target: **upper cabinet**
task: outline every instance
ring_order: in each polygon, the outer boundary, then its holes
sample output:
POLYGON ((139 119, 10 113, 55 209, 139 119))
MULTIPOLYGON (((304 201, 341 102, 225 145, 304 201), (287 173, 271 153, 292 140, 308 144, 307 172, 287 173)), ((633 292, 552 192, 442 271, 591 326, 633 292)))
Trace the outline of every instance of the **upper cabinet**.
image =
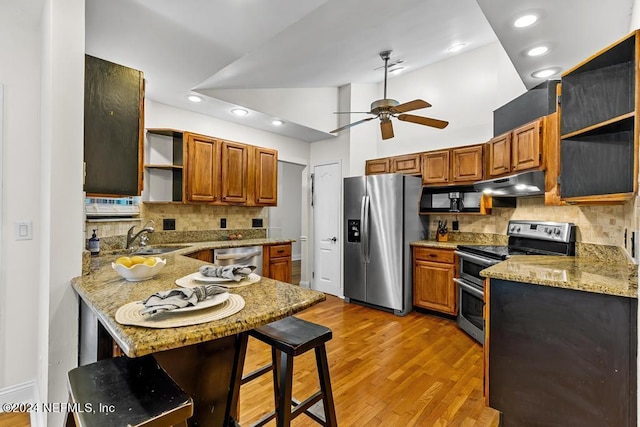
POLYGON ((458 147, 445 150, 431 151, 422 154, 422 176, 424 185, 470 184, 483 178, 483 152, 484 148, 482 144, 477 145, 458 147))
POLYGON ((84 159, 86 171, 84 189, 89 195, 122 196, 127 195, 131 196, 140 195, 142 188, 144 93, 144 80, 142 72, 97 58, 85 54, 84 129, 84 159))
POLYGON ((594 55, 562 75, 561 86, 560 121, 560 193, 563 201, 570 203, 618 203, 631 199, 637 192, 638 134, 637 130, 638 52, 638 30, 594 55))
POLYGON ((365 174, 368 175, 381 174, 390 173, 390 167, 389 163, 390 163, 388 158, 377 159, 367 160, 365 166, 365 174))
POLYGON ((414 153, 405 155, 397 156, 390 158, 390 173, 400 173, 410 175, 414 175, 421 176, 421 158, 420 153, 414 153))
POLYGON ((487 171, 490 178, 502 175, 510 174, 529 169, 539 168, 542 164, 543 128, 544 118, 533 121, 521 126, 511 131, 493 138, 487 144, 487 171))
POLYGON ((152 161, 144 166, 148 176, 145 182, 144 202, 174 202, 222 205, 259 206, 275 206, 277 202, 277 151, 270 149, 172 129, 147 129, 147 152, 152 161))
POLYGON ((250 176, 250 204, 258 206, 276 206, 277 202, 277 185, 278 153, 276 150, 259 147, 252 147, 253 149, 250 158, 252 162, 249 169, 253 177, 250 176))
POLYGON ((201 135, 189 133, 185 133, 186 138, 187 162, 185 167, 187 172, 186 176, 187 178, 184 184, 185 190, 185 201, 192 202, 216 202, 220 200, 220 157, 219 153, 220 147, 220 142, 216 139, 201 135))

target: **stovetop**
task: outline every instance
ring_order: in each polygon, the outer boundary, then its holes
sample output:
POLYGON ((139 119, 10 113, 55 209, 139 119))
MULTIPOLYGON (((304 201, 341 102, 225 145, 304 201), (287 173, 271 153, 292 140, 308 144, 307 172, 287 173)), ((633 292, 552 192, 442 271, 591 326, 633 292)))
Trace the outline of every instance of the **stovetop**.
POLYGON ((505 260, 510 257, 516 255, 568 255, 537 249, 529 248, 525 249, 506 245, 502 246, 488 245, 458 245, 458 250, 499 260, 505 260))
POLYGON ((464 245, 458 246, 458 250, 498 260, 504 260, 515 255, 575 255, 575 225, 571 223, 564 223, 540 221, 513 220, 508 223, 507 231, 508 239, 508 245, 464 245))

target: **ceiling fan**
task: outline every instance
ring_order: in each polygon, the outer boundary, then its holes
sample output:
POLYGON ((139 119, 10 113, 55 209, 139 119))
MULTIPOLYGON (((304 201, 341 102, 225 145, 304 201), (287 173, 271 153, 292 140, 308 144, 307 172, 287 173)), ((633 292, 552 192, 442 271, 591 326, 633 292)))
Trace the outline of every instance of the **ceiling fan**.
POLYGON ((369 117, 346 125, 331 131, 330 133, 335 133, 376 118, 380 119, 381 132, 383 140, 391 138, 394 136, 391 118, 395 117, 400 120, 437 128, 442 129, 448 125, 448 122, 436 119, 408 114, 404 114, 405 112, 429 107, 432 105, 423 100, 418 99, 401 104, 397 100, 387 98, 387 84, 388 62, 392 51, 388 50, 379 53, 385 63, 384 67, 385 71, 384 82, 384 98, 379 100, 374 101, 371 105, 371 111, 367 112, 336 112, 336 114, 344 114, 361 113, 373 115, 375 117, 369 117))

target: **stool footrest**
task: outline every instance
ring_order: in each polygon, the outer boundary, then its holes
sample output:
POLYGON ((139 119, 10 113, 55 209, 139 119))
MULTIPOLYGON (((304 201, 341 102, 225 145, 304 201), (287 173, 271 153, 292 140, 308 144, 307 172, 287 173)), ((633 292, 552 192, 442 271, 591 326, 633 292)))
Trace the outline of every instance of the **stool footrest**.
POLYGON ((255 370, 243 377, 242 377, 241 381, 241 385, 242 385, 255 379, 259 377, 272 370, 273 370, 273 366, 270 362, 269 364, 255 370))
POLYGON ((296 399, 292 398, 292 404, 295 408, 291 412, 292 416, 291 417, 292 420, 299 415, 303 413, 310 417, 320 424, 325 425, 326 421, 324 418, 324 414, 322 417, 314 413, 310 410, 316 403, 321 402, 323 396, 321 391, 318 391, 303 401, 301 402, 296 399))

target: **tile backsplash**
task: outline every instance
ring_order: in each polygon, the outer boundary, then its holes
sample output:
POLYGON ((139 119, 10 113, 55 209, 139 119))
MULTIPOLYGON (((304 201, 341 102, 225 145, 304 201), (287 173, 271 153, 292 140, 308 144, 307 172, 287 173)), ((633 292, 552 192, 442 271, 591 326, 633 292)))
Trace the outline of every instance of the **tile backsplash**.
MULTIPOLYGON (((518 198, 516 208, 494 208, 491 215, 482 216, 476 215, 458 215, 459 229, 463 232, 506 234, 509 220, 528 220, 572 222, 577 226, 577 242, 625 247, 631 244, 631 232, 638 229, 637 219, 638 207, 637 199, 622 205, 600 206, 545 206, 543 197, 518 198), (628 233, 625 241, 625 229, 628 233)), ((446 215, 438 216, 432 215, 430 219, 430 231, 436 231, 438 220, 448 220, 450 225, 452 220, 456 219, 456 215, 446 215)))

